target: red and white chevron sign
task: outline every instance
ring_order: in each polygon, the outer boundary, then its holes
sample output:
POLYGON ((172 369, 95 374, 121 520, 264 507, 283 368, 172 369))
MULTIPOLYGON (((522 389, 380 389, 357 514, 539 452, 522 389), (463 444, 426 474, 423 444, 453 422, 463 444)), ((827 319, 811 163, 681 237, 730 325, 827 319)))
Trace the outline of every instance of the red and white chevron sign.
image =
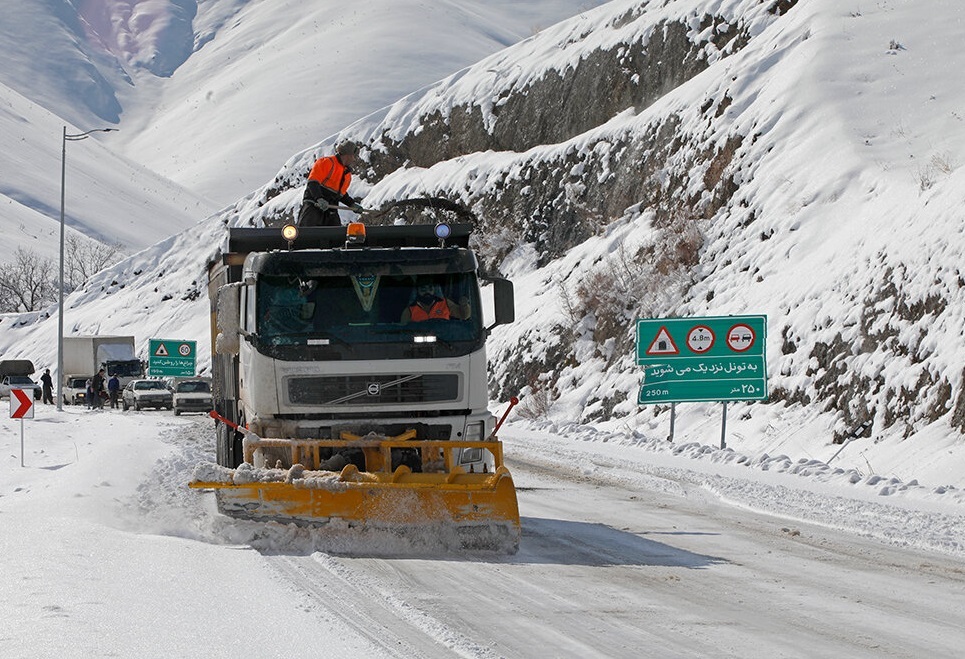
POLYGON ((21 389, 11 389, 10 398, 10 418, 34 418, 34 408, 32 395, 32 391, 28 393, 21 389))

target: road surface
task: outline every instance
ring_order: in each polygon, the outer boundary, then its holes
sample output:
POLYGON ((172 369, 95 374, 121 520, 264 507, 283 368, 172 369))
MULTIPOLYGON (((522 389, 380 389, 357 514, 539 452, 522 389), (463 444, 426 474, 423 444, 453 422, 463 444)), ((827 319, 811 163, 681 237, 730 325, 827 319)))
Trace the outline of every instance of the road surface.
POLYGON ((724 657, 954 657, 965 647, 965 566, 954 557, 895 546, 816 524, 763 514, 722 502, 702 485, 703 477, 686 469, 653 467, 645 461, 616 459, 554 438, 509 431, 507 457, 518 486, 523 535, 517 555, 351 556, 321 552, 262 552, 271 569, 304 599, 372 644, 375 653, 392 657, 724 657))

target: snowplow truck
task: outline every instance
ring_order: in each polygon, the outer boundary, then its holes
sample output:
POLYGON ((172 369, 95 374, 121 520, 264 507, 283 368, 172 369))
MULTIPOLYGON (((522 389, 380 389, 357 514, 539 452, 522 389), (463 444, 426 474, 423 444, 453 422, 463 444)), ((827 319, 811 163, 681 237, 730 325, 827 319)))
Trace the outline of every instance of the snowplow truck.
POLYGON ((484 323, 477 257, 469 247, 470 225, 366 226, 356 222, 346 227, 232 228, 223 255, 208 266, 212 321, 212 366, 217 463, 196 468, 191 487, 214 489, 221 512, 236 517, 326 526, 421 530, 458 540, 459 546, 515 552, 519 543, 520 523, 515 488, 495 432, 495 419, 488 407, 486 339, 491 327, 514 320, 513 287, 507 279, 490 278, 489 326, 484 323))

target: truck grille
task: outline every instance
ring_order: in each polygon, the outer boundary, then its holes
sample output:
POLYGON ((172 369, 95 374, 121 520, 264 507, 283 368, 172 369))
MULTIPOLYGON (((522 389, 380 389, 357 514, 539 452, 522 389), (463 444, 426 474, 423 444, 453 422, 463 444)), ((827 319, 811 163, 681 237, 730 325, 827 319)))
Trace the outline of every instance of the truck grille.
POLYGON ((289 382, 289 397, 292 404, 314 405, 333 404, 355 405, 436 402, 458 400, 458 374, 433 374, 419 375, 389 374, 380 375, 292 378, 289 382))

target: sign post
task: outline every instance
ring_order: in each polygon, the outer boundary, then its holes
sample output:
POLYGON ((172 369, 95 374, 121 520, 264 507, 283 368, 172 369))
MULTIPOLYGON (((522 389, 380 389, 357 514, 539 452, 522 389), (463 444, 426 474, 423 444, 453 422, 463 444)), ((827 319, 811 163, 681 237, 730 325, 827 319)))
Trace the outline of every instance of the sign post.
MULTIPOLYGON (((638 404, 718 401, 725 402, 740 400, 766 400, 767 394, 765 345, 766 341, 766 315, 753 316, 730 316, 691 318, 643 319, 637 321, 637 364, 644 367, 644 377, 638 396, 638 404)), ((721 448, 725 444, 722 433, 721 448)), ((726 428, 726 416, 723 423, 726 428)))
POLYGON ((25 466, 24 457, 24 429, 23 418, 34 418, 34 410, 32 392, 28 393, 21 389, 11 389, 10 394, 10 418, 15 418, 20 419, 21 468, 25 466))
POLYGON ((180 377, 185 376, 190 377, 196 374, 196 340, 149 339, 149 357, 148 374, 152 376, 171 376, 180 377))

